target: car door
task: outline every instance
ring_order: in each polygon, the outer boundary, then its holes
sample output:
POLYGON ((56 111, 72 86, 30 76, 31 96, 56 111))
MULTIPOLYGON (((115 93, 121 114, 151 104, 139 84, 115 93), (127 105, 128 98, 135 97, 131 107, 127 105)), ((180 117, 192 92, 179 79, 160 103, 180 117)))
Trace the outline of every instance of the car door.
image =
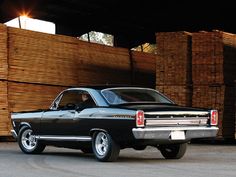
POLYGON ((78 121, 75 117, 78 112, 76 109, 77 104, 79 104, 80 100, 80 95, 79 91, 75 90, 71 91, 66 91, 59 96, 57 100, 53 101, 58 105, 55 105, 55 108, 44 112, 42 116, 41 123, 41 135, 65 135, 70 136, 74 135, 75 131, 77 127, 78 121))

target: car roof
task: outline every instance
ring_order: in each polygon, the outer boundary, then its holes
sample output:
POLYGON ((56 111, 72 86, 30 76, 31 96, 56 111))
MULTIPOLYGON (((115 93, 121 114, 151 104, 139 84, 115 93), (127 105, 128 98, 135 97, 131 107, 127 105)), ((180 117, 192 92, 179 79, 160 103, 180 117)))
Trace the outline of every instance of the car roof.
POLYGON ((100 90, 111 88, 116 88, 125 87, 129 87, 138 88, 136 87, 141 88, 145 88, 144 86, 136 85, 128 85, 114 84, 116 85, 112 84, 114 85, 87 85, 76 87, 71 87, 74 88, 86 88, 100 90))

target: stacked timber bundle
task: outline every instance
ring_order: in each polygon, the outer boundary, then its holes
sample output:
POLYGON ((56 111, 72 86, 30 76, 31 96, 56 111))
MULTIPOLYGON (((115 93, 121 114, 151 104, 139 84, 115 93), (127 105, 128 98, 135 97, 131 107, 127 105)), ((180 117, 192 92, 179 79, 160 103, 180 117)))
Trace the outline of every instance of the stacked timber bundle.
POLYGON ((193 107, 197 107, 213 109, 217 109, 219 113, 219 128, 218 137, 221 138, 233 138, 235 130, 235 124, 234 126, 235 118, 235 105, 234 107, 235 99, 235 93, 234 87, 227 86, 223 85, 194 85, 193 88, 193 96, 192 103, 193 107))
POLYGON ((40 109, 49 109, 50 106, 53 101, 59 93, 63 90, 67 88, 67 87, 56 86, 52 86, 36 84, 22 83, 8 82, 8 94, 9 110, 10 112, 29 111, 40 109))
POLYGON ((72 86, 88 84, 121 83, 130 83, 130 74, 130 66, 129 53, 128 49, 122 48, 117 48, 81 41, 75 38, 61 35, 53 35, 30 31, 13 28, 8 28, 9 36, 9 80, 21 82, 38 83, 55 85, 72 86))
POLYGON ((7 79, 8 64, 7 63, 7 52, 8 54, 7 47, 7 27, 5 25, 1 25, 0 23, 0 79, 7 79))
POLYGON ((5 81, 0 81, 0 135, 9 135, 10 133, 10 127, 9 114, 8 107, 7 90, 7 82, 5 81))
POLYGON ((203 32, 193 33, 192 40, 193 40, 192 45, 192 74, 193 84, 199 84, 203 85, 210 84, 222 84, 233 85, 233 82, 236 78, 236 69, 235 71, 236 65, 236 35, 219 31, 215 31, 211 32, 203 32))
POLYGON ((157 50, 156 73, 156 88, 168 96, 174 101, 178 104, 186 106, 191 106, 191 94, 192 90, 191 86, 192 82, 191 77, 191 34, 187 32, 166 32, 156 34, 157 50))
POLYGON ((189 106, 191 106, 192 98, 192 87, 190 86, 182 86, 174 85, 176 86, 171 85, 167 85, 165 86, 158 86, 157 88, 158 90, 169 98, 170 98, 176 103, 180 105, 189 106))
POLYGON ((219 113, 219 122, 220 130, 218 133, 218 137, 227 138, 234 138, 235 130, 235 109, 234 105, 235 101, 234 88, 234 81, 236 78, 236 35, 227 33, 220 31, 214 31, 210 32, 203 32, 193 33, 192 38, 192 68, 193 90, 193 101, 192 105, 195 107, 201 107, 218 109, 219 113))
POLYGON ((147 87, 155 87, 156 77, 156 73, 155 75, 156 69, 156 55, 154 54, 132 51, 130 54, 131 64, 132 64, 131 68, 132 76, 132 84, 137 85, 139 85, 147 87))

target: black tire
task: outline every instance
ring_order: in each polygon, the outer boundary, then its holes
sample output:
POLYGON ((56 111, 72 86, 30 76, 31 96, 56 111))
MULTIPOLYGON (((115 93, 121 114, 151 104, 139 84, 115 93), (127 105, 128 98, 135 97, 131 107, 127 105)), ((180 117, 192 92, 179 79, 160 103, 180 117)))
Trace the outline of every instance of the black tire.
POLYGON ((120 146, 116 143, 108 133, 101 131, 97 132, 96 131, 93 135, 92 144, 93 151, 95 156, 97 160, 104 162, 109 162, 114 161, 118 158, 120 150, 120 146))
POLYGON ((177 144, 161 145, 160 144, 159 149, 161 153, 165 158, 166 159, 179 159, 183 157, 186 151, 187 147, 187 143, 182 143, 184 144, 177 144))
POLYGON ((29 154, 38 154, 42 152, 45 148, 46 146, 36 139, 31 128, 25 126, 21 128, 19 132, 18 143, 20 148, 24 153, 29 154))

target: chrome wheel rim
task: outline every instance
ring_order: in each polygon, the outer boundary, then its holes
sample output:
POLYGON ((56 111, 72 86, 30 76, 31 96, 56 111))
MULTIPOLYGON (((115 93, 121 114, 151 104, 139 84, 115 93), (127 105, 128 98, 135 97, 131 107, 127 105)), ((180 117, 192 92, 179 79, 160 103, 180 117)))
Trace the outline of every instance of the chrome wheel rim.
POLYGON ((25 130, 22 134, 21 142, 24 148, 28 150, 32 150, 36 147, 37 143, 37 141, 34 134, 33 136, 32 134, 32 130, 28 129, 29 130, 25 130))
POLYGON ((96 137, 95 143, 95 147, 97 152, 100 156, 104 156, 107 152, 108 148, 108 139, 107 135, 103 132, 99 132, 96 137))

